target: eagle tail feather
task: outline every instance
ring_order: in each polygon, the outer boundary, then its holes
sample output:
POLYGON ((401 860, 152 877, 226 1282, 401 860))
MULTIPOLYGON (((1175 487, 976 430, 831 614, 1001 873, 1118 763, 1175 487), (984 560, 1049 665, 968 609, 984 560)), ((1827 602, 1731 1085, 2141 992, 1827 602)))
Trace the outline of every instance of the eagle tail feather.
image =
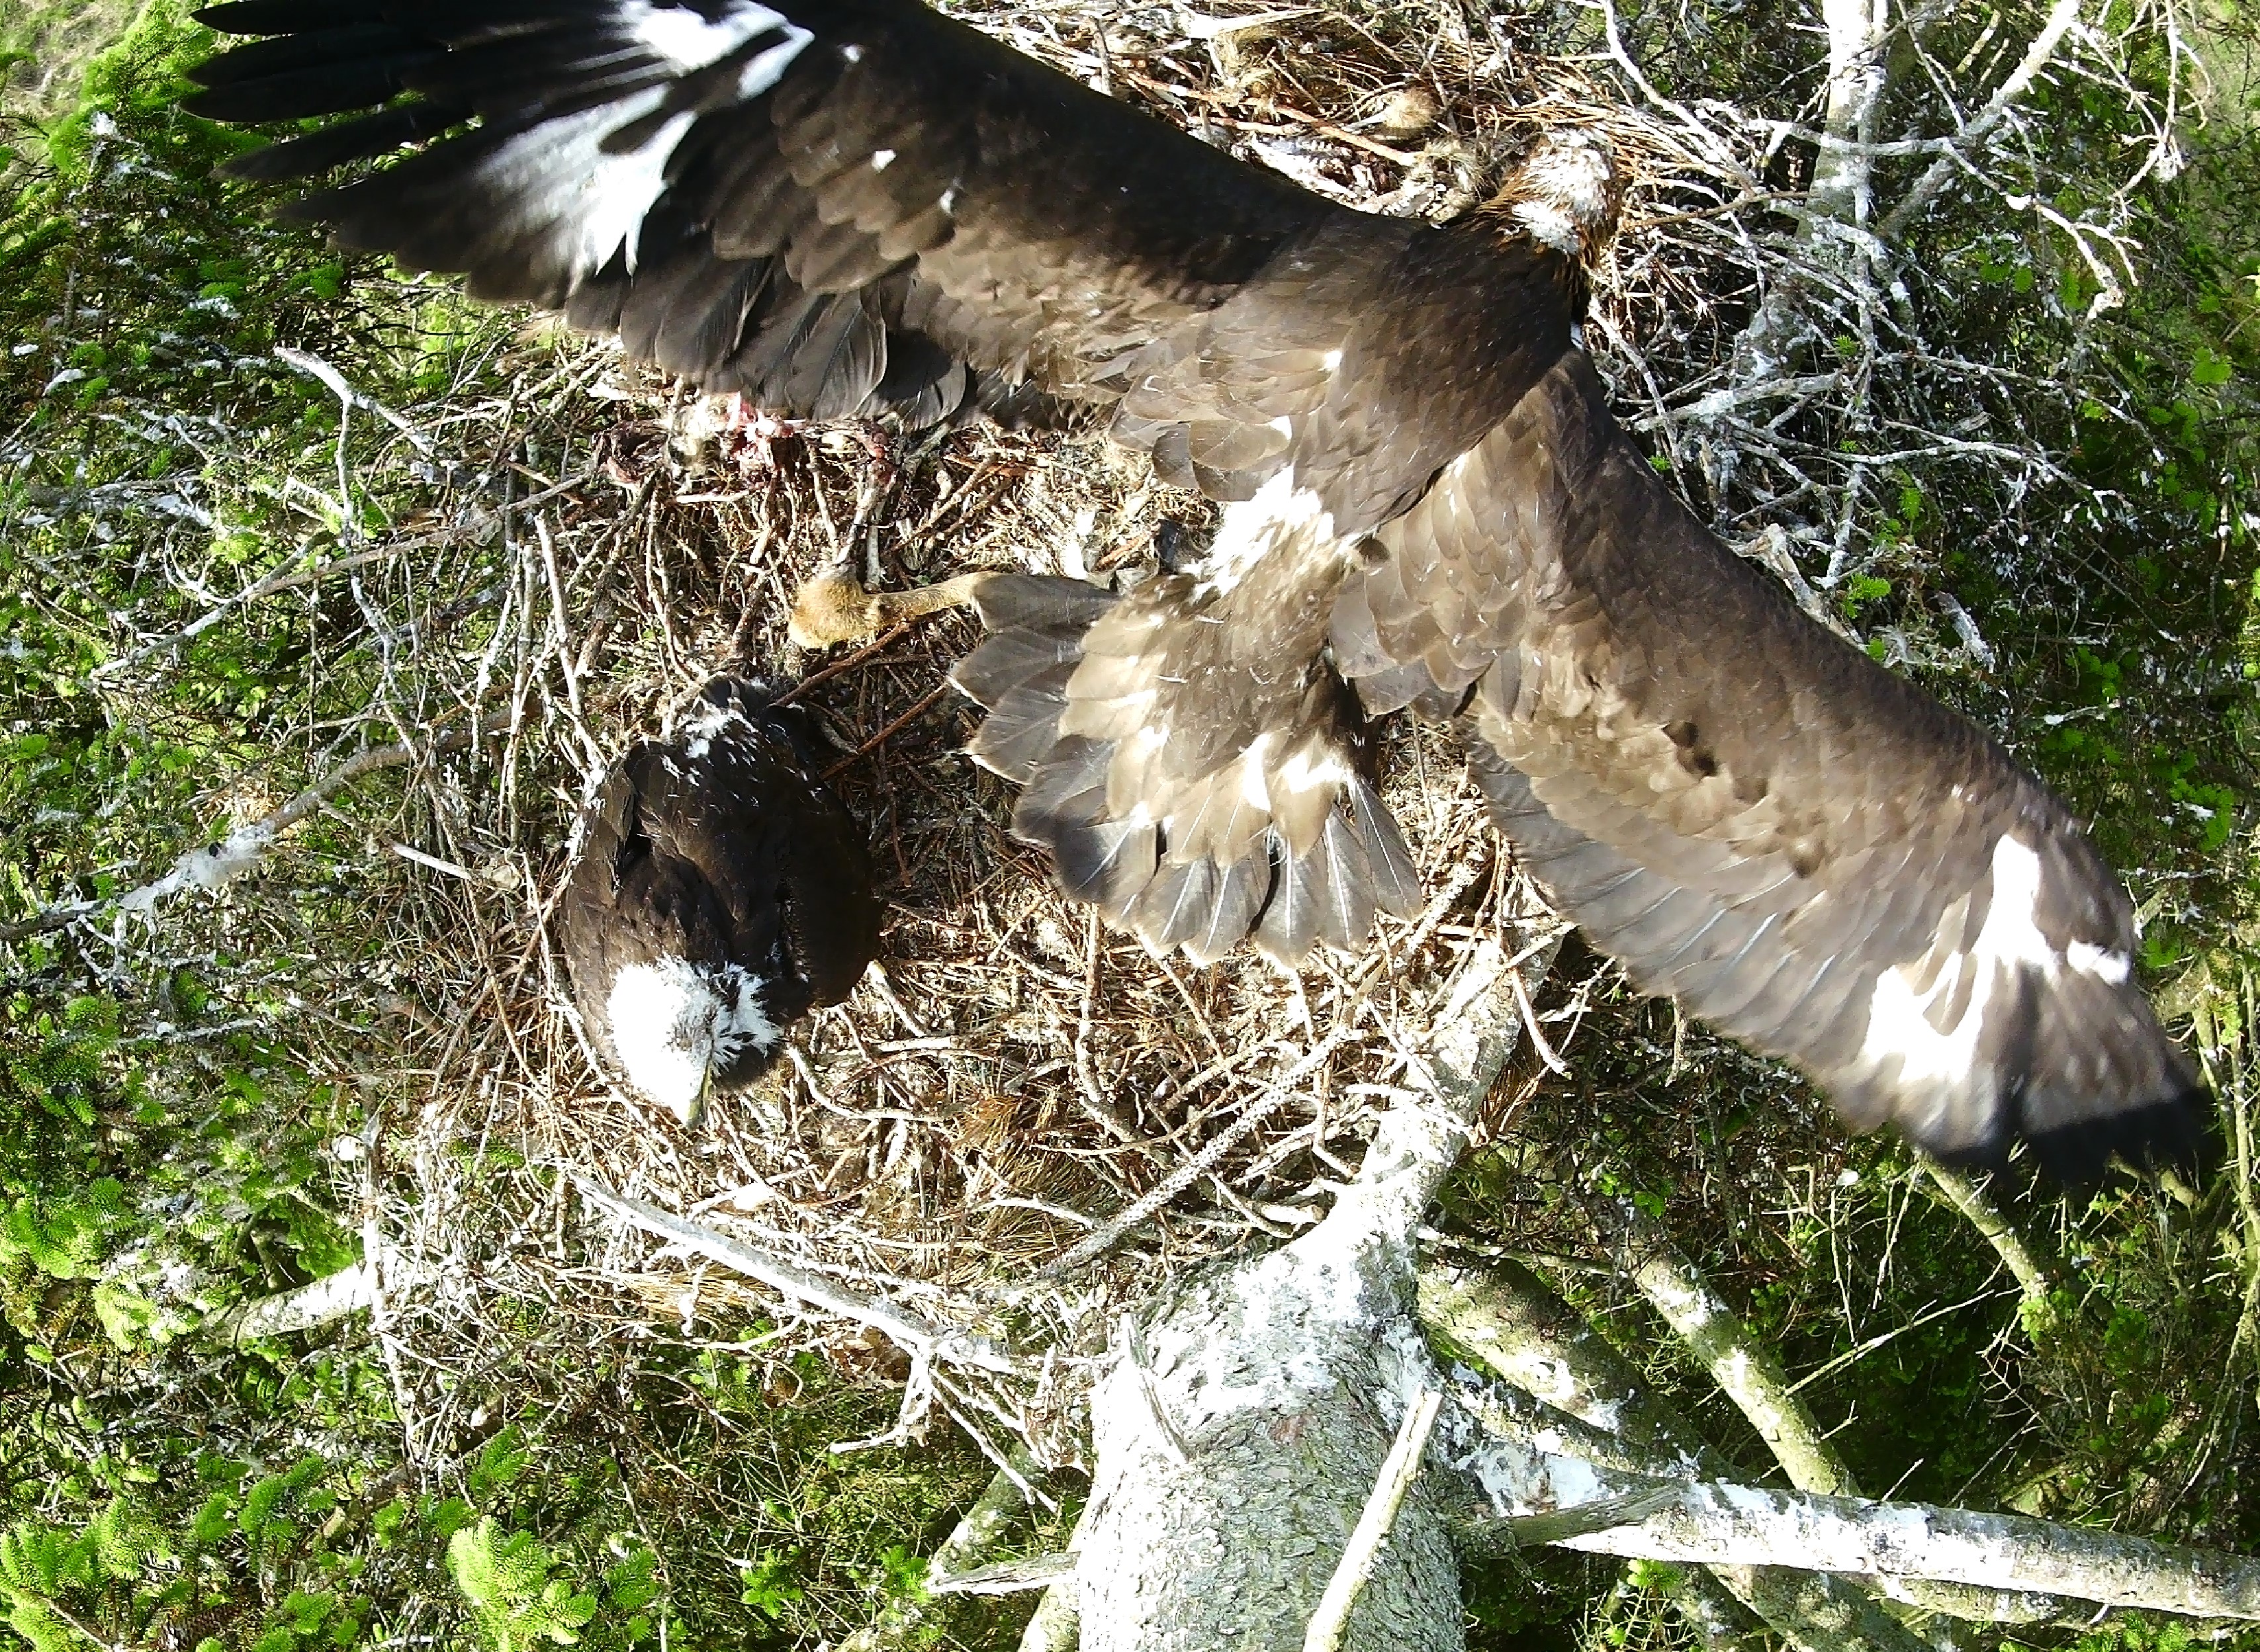
MULTIPOLYGON (((1357 761, 1362 755, 1341 688, 1318 682, 1256 740, 1201 758, 1154 702, 1158 668, 1134 654, 1084 652, 1091 629, 1116 609, 1117 597, 1075 580, 1001 574, 983 582, 976 602, 991 633, 952 673, 952 682, 988 711, 969 749, 976 760, 1023 787, 1011 818, 1014 836, 1052 852, 1062 887, 1161 955, 1182 948, 1197 964, 1212 963, 1244 939, 1282 965, 1297 965, 1318 941, 1349 951, 1363 943, 1377 910, 1406 916, 1420 907, 1420 875, 1400 831, 1357 761)), ((1176 618, 1165 609, 1152 625, 1165 630, 1176 618)))
POLYGON ((1130 926, 1150 951, 1164 956, 1199 935, 1216 908, 1224 871, 1213 862, 1205 858, 1161 866, 1130 914, 1130 926))
POLYGON ((989 713, 968 750, 976 760, 1006 778, 1025 785, 1033 780, 1038 765, 1054 750, 1059 739, 1058 721, 1064 706, 1064 688, 1073 666, 1067 663, 1021 682, 986 706, 989 713))

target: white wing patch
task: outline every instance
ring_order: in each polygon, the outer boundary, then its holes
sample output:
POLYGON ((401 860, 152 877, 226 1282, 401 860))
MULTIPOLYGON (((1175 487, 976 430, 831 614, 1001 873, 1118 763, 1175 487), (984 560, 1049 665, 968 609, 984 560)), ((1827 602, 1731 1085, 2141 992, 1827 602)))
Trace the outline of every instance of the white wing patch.
POLYGON ((1259 734, 1242 753, 1240 760, 1241 767, 1240 794, 1241 801, 1250 808, 1268 813, 1271 807, 1267 773, 1269 749, 1277 739, 1277 730, 1267 730, 1259 734))
POLYGON ((1339 751, 1325 742, 1309 742, 1291 754, 1279 770, 1279 779, 1289 792, 1302 793, 1322 787, 1332 789, 1346 787, 1356 777, 1339 751))
MULTIPOLYGON (((1922 958, 1885 972, 1874 985, 1862 1058, 1872 1070, 1899 1063, 1899 1084, 1910 1086, 1928 1081, 1955 1084, 1967 1079, 1973 1069, 1985 1015, 1997 993, 2012 985, 2020 968, 2033 968, 2051 979, 2066 965, 2067 957, 2049 944, 2035 918, 2042 874, 2039 858, 2029 847, 2006 832, 1996 843, 1992 859, 1992 894, 1985 922, 1973 944, 1964 951, 1949 939, 1963 929, 1970 897, 1967 892, 1942 913, 1934 945, 1922 958), (1915 982, 1930 976, 1928 989, 1917 991, 1915 982)), ((2114 958, 2122 980, 2128 963, 2123 955, 2087 945, 2072 965, 2105 979, 2114 958)))
POLYGON ((2128 979, 2131 968, 2131 958, 2125 951, 2106 949, 2084 941, 2073 941, 2066 950, 2066 960, 2074 970, 2093 976, 2112 986, 2122 985, 2128 979))
POLYGON ((1211 595, 1230 592, 1258 561, 1290 545, 1334 548, 1338 545, 1332 517, 1315 491, 1297 487, 1291 465, 1275 473, 1250 499, 1226 504, 1216 537, 1197 568, 1193 600, 1197 604, 1211 595))
POLYGON ((655 0, 622 0, 618 12, 621 23, 636 41, 685 74, 708 66, 766 32, 783 28, 808 39, 805 32, 795 30, 783 15, 756 4, 733 4, 718 18, 709 19, 688 6, 655 0))
POLYGON ((740 72, 736 91, 740 103, 750 103, 774 87, 800 53, 814 39, 812 32, 797 25, 784 24, 782 30, 785 39, 750 59, 740 72))
POLYGON ((476 174, 490 200, 511 203, 527 221, 526 229, 544 229, 576 287, 625 246, 633 267, 640 225, 663 187, 666 167, 674 148, 696 117, 688 111, 674 117, 635 150, 608 153, 602 146, 613 132, 655 111, 666 96, 665 88, 653 88, 637 97, 550 120, 510 139, 481 161, 476 174))
MULTIPOLYGON (((542 122, 498 146, 477 167, 478 178, 494 200, 513 203, 530 221, 527 229, 543 230, 576 288, 625 248, 627 264, 635 267, 640 225, 663 189, 673 151, 697 117, 690 110, 676 113, 633 149, 610 152, 606 140, 660 110, 669 89, 655 86, 633 96, 542 122)), ((740 74, 738 97, 748 102, 770 89, 814 36, 759 4, 736 4, 712 21, 684 6, 645 0, 618 0, 619 20, 628 36, 678 72, 693 73, 770 32, 782 37, 746 63, 740 74)))

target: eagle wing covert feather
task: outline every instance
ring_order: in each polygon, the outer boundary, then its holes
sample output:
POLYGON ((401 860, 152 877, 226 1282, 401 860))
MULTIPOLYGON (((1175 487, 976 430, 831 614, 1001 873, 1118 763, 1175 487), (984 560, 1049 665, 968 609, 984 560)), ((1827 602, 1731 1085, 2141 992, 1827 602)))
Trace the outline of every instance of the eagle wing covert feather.
POLYGON ((1358 578, 1334 613, 1341 668, 1381 706, 1431 695, 1459 703, 1475 771, 1496 816, 1563 910, 1642 986, 1812 1074, 1856 1126, 1890 1122, 1947 1160, 1991 1163, 2023 1138, 2059 1176, 2091 1179, 2114 1150, 2137 1160, 2190 1161, 2203 1128, 2203 1096, 2132 979, 2133 913, 2122 891, 2070 813, 1973 725, 1815 623, 1690 516, 1614 422, 1590 362, 1573 352, 1411 512, 1380 532, 1391 553, 1358 578))
POLYGON ((1367 773, 1362 716, 1409 705, 1461 716, 1493 812, 1572 915, 1643 985, 1810 1072, 1859 1125, 1889 1119, 1949 1157, 1990 1159, 2020 1136, 2075 1177, 2107 1156, 2184 1157, 2202 1130, 2199 1093, 2131 980, 2128 902, 2066 810, 1975 730, 1808 623, 1689 517, 1616 427, 1573 335, 1590 257, 1613 225, 1618 188, 1602 147, 1577 133, 1546 133, 1491 203, 1442 226, 1359 214, 1209 148, 908 0, 240 0, 204 15, 222 30, 273 36, 205 64, 197 111, 237 121, 343 117, 234 163, 245 176, 297 180, 360 168, 289 209, 353 245, 464 276, 476 295, 545 305, 700 383, 792 415, 895 411, 915 424, 988 406, 1009 417, 1090 409, 1171 480, 1226 502, 1217 543, 1192 569, 1116 596, 1075 580, 991 577, 976 597, 991 635, 955 678, 988 711, 974 755, 1023 786, 1015 829, 1054 851, 1066 887, 1154 945, 1212 959, 1243 938, 1290 962, 1316 941, 1355 944, 1376 908, 1408 910, 1419 895, 1409 857, 1367 773))
POLYGON ((233 162, 239 174, 264 179, 316 179, 350 161, 383 162, 285 209, 356 248, 390 253, 411 267, 462 274, 475 296, 543 305, 717 391, 739 391, 783 414, 848 414, 926 399, 926 414, 944 417, 966 393, 969 367, 1005 391, 1026 379, 1069 400, 1112 402, 1122 361, 1241 287, 1282 248, 1326 219, 1357 217, 1273 174, 1240 162, 907 0, 242 0, 200 13, 216 29, 273 36, 202 65, 191 111, 237 123, 355 115, 233 162))

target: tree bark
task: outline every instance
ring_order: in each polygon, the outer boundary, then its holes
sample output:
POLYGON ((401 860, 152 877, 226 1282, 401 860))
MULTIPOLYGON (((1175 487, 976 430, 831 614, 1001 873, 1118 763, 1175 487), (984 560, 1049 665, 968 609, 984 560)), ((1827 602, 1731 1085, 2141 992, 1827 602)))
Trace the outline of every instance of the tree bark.
MULTIPOLYGON (((377 1285, 372 1264, 363 1260, 301 1287, 240 1303, 211 1316, 197 1326, 196 1335, 207 1342, 235 1344, 255 1338, 279 1335, 315 1329, 371 1307, 377 1285)), ((397 1290, 404 1282, 396 1268, 393 1284, 397 1290)))
MULTIPOLYGON (((1190 1284, 1141 1323, 1122 1325, 1091 1406, 1098 1466, 1075 1576, 1084 1652, 1203 1652, 1225 1647, 1296 1652, 1370 1494, 1399 1423, 1421 1394, 1441 1385, 1413 1318, 1415 1229, 1522 1028, 1505 954, 1490 941, 1478 946, 1446 990, 1426 1057, 1427 1097, 1387 1112, 1356 1180, 1312 1232, 1264 1257, 1190 1284)), ((1458 1574, 1448 1529, 1428 1485, 1414 1485, 1348 1613, 1341 1645, 1355 1652, 1455 1652, 1463 1644, 1458 1574)))
POLYGON ((1506 1522, 1563 1514, 1594 1502, 1645 1508, 1637 1520, 1553 1540, 1586 1551, 1699 1564, 1784 1565, 1882 1579, 1935 1580, 2020 1595, 2054 1595, 2204 1619, 2260 1620, 2260 1560, 2008 1515, 1926 1505, 1822 1496, 1719 1482, 1669 1482, 1625 1472, 1484 1432, 1464 1407, 1447 1409, 1432 1452, 1481 1486, 1491 1520, 1506 1522))

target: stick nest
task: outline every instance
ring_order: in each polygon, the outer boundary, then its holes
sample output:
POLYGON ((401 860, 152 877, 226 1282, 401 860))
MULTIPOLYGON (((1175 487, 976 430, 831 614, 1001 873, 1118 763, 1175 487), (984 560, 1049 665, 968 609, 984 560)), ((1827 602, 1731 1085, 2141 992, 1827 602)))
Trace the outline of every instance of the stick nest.
MULTIPOLYGON (((362 791, 361 879, 382 946, 340 969, 391 1037, 332 1039, 339 1076, 368 1095, 376 1151, 340 1154, 396 1287, 379 1317, 409 1425, 437 1443, 473 1431, 461 1385, 430 1375, 489 1371, 525 1327, 508 1304, 539 1298, 569 1336, 641 1335, 662 1323, 738 1348, 821 1349, 843 1370, 898 1381, 906 1362, 883 1342, 571 1211, 566 1167, 921 1314, 1056 1353, 1033 1383, 935 1372, 930 1396, 991 1446, 1015 1432, 1054 1462, 1075 1458, 1074 1371, 1113 1319, 1189 1266, 1307 1228, 1355 1165, 1377 1111, 1421 1084, 1420 1054, 1460 957, 1485 938, 1525 955, 1551 922, 1494 837, 1448 731, 1394 719, 1385 730, 1384 787, 1434 899, 1413 922, 1386 920, 1358 958, 1318 953, 1291 979, 1245 951, 1212 970, 1153 957, 1062 901, 1044 859, 1006 833, 1012 792, 961 755, 977 716, 944 681, 976 633, 963 613, 895 630, 864 649, 806 655, 784 633, 793 591, 819 567, 849 560, 873 587, 903 587, 983 567, 1138 580, 1167 538, 1206 535, 1214 513, 1096 433, 1017 433, 978 423, 918 437, 845 424, 741 444, 703 400, 597 342, 490 331, 495 355, 463 352, 457 385, 380 418, 353 411, 330 477, 310 454, 303 483, 397 497, 390 548, 295 598, 347 637, 374 710, 411 745, 507 710, 506 729, 416 766, 390 821, 362 791), (881 962, 847 1002, 797 1027, 791 1057, 690 1133, 611 1084, 591 1060, 568 1006, 547 924, 572 819, 592 775, 724 670, 792 680, 837 750, 829 780, 869 833, 889 907, 881 962), (1177 1200, 1097 1263, 1051 1279, 1044 1264, 1258 1112, 1177 1200)), ((1532 131, 1562 122, 1605 128, 1631 177, 1627 232, 1603 278, 1597 323, 1618 338, 1663 314, 1704 317, 1733 235, 1702 228, 1733 189, 1674 126, 1625 110, 1571 65, 1468 34, 1458 12, 1384 7, 1191 42, 1172 14, 970 6, 974 19, 1033 53, 1341 200, 1436 217, 1477 200, 1532 131)), ((254 775, 215 790, 215 809, 240 824, 278 800, 254 775)), ((1584 1015, 1584 986, 1540 1002, 1556 1043, 1584 1015)), ((1483 1122, 1498 1131, 1541 1075, 1534 1055, 1483 1122)), ((318 774, 327 733, 309 729, 306 758, 318 774)), ((435 288, 401 281, 404 313, 435 288)))

